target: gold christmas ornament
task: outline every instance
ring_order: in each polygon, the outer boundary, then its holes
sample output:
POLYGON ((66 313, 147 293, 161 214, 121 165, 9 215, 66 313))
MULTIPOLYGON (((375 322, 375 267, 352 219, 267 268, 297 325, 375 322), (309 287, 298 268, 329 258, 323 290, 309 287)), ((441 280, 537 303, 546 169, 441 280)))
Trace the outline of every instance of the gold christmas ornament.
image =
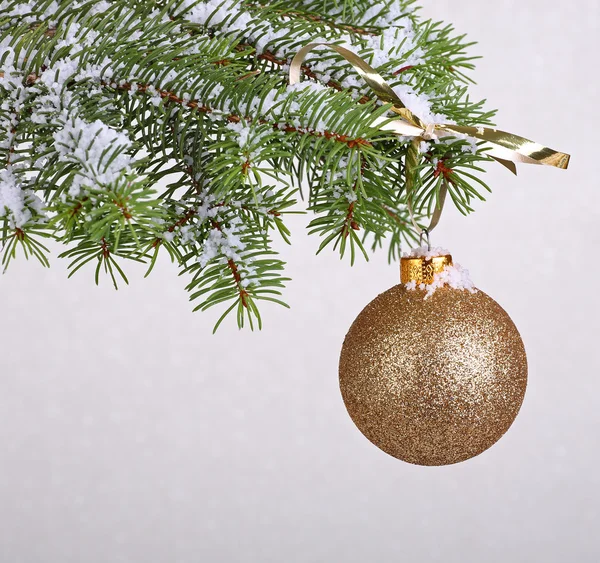
POLYGON ((341 354, 339 372, 341 392, 349 414, 362 433, 374 444, 388 454, 410 463, 429 466, 449 465, 477 456, 497 442, 513 423, 522 404, 527 384, 527 361, 523 342, 510 317, 494 300, 480 290, 455 288, 441 283, 440 274, 453 271, 451 255, 432 258, 403 258, 401 265, 402 283, 379 295, 360 313, 347 334, 341 354))

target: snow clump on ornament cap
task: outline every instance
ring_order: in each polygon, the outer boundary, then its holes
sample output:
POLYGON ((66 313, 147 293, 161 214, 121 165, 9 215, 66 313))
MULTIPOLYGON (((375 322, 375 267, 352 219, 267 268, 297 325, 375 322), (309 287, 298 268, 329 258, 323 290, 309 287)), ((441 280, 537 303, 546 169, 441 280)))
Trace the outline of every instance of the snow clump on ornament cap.
POLYGON ((477 291, 470 277, 468 270, 464 268, 459 264, 453 262, 449 251, 443 248, 423 246, 413 249, 408 253, 403 254, 403 259, 413 259, 422 258, 426 263, 434 259, 443 257, 448 259, 441 270, 433 274, 433 280, 429 283, 419 283, 414 279, 403 284, 407 289, 413 291, 417 289, 426 291, 425 299, 431 297, 437 289, 447 286, 453 289, 469 291, 471 293, 476 293, 477 291))

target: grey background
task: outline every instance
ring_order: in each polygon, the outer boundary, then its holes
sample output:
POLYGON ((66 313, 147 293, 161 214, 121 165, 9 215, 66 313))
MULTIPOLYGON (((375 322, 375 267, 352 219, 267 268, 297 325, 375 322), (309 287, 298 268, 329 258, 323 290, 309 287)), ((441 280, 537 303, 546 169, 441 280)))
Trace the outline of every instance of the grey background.
POLYGON ((293 280, 286 294, 293 309, 263 308, 266 326, 262 333, 238 332, 230 321, 215 337, 210 332, 217 314, 193 315, 176 268, 164 261, 147 281, 132 272, 133 285, 115 293, 106 281, 96 289, 90 271, 66 282, 64 264, 55 260, 51 271, 21 260, 0 281, 1 340, 0 387, 0 561, 9 563, 126 562, 296 562, 347 561, 594 563, 600 559, 598 467, 599 385, 598 208, 598 36, 599 2, 590 0, 564 3, 537 0, 493 2, 466 0, 429 2, 424 14, 451 22, 480 44, 472 51, 485 57, 478 65, 476 94, 488 97, 504 129, 521 133, 574 155, 571 171, 521 166, 519 179, 492 165, 488 177, 495 193, 467 220, 449 208, 433 242, 450 248, 478 284, 510 313, 521 332, 529 353, 530 385, 522 412, 510 432, 493 448, 473 461, 446 468, 417 468, 386 457, 361 436, 347 416, 338 391, 337 360, 345 332, 365 303, 398 281, 397 265, 387 265, 383 254, 352 269, 329 253, 314 257, 319 241, 304 234, 305 217, 293 220, 294 246, 283 249, 293 280))

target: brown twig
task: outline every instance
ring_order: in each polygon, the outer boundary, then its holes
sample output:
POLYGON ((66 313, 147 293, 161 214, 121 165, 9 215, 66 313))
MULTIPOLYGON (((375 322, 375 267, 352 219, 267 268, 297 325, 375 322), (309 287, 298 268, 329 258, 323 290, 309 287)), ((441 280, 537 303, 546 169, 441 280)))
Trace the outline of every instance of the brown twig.
MULTIPOLYGON (((227 263, 235 282, 239 296, 243 306, 247 309, 248 303, 248 293, 241 283, 242 279, 237 265, 231 257, 227 263)), ((166 230, 171 233, 175 231, 175 229, 184 225, 196 215, 196 210, 192 209, 189 209, 174 223, 166 230)), ((185 172, 190 178, 195 187, 199 190, 199 185, 194 176, 190 167, 186 167, 185 172)), ((211 217, 211 227, 214 229, 222 232, 221 224, 215 219, 211 217)), ((155 248, 161 244, 161 239, 155 239, 155 240, 152 246, 155 248)), ((218 203, 213 207, 222 207, 224 203, 218 203)))
POLYGON ((105 239, 106 238, 102 237, 101 242, 101 249, 102 255, 105 260, 109 258, 110 254, 109 244, 108 243, 105 239))
POLYGON ((433 172, 435 178, 438 178, 441 174, 446 181, 451 181, 450 176, 454 173, 453 169, 445 166, 445 160, 447 159, 443 158, 438 161, 434 174, 433 172))
MULTIPOLYGON (((344 135, 328 131, 322 133, 310 128, 299 128, 289 125, 282 127, 263 118, 256 120, 261 124, 267 124, 272 125, 274 129, 278 129, 288 133, 293 133, 306 134, 318 137, 323 137, 347 144, 349 148, 353 148, 357 146, 371 146, 370 142, 361 138, 354 139, 344 135)), ((210 113, 215 110, 195 100, 186 101, 169 91, 159 89, 155 88, 156 92, 163 98, 180 105, 188 107, 204 113, 210 113)), ((102 80, 101 85, 107 87, 112 87, 118 90, 130 91, 133 86, 129 83, 117 84, 113 82, 109 83, 102 80)), ((227 115, 227 120, 234 123, 238 123, 242 121, 252 122, 252 118, 248 117, 244 117, 234 114, 227 115)), ((137 88, 138 92, 145 93, 151 86, 147 84, 137 84, 137 88)))

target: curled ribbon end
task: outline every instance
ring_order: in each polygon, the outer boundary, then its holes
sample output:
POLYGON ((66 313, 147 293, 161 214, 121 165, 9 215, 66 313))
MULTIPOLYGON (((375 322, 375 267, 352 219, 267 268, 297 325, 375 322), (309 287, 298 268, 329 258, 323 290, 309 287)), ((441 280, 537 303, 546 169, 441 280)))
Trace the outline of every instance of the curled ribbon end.
POLYGON ((550 155, 541 160, 542 163, 564 170, 568 169, 570 162, 570 155, 568 154, 556 151, 550 151, 550 155))
POLYGON ((563 154, 563 158, 560 166, 558 167, 565 170, 568 169, 570 162, 571 156, 568 154, 563 154))
POLYGON ((517 169, 516 164, 512 161, 497 157, 492 155, 492 158, 497 162, 502 165, 506 168, 516 176, 517 176, 517 169))

